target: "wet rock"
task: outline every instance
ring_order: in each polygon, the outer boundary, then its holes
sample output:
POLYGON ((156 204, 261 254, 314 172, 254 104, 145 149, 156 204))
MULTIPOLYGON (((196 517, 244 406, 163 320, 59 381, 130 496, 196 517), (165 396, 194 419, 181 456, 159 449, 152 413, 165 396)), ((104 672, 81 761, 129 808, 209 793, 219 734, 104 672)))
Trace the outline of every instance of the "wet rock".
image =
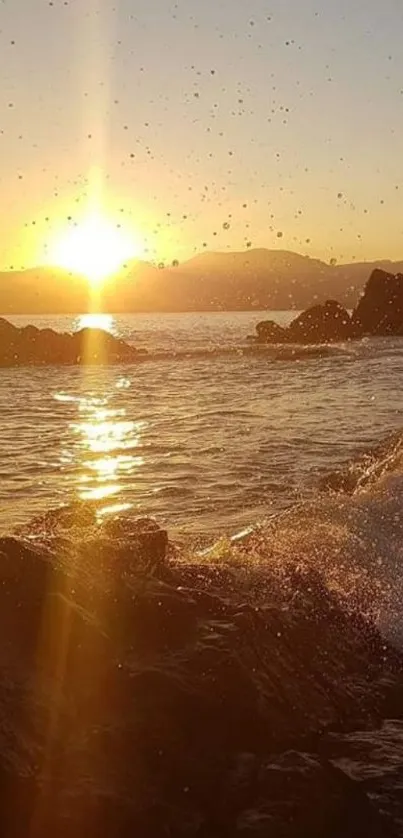
POLYGON ((350 339, 353 335, 352 325, 349 313, 337 302, 333 300, 329 300, 325 304, 312 307, 303 313, 294 320, 287 331, 287 336, 289 341, 299 343, 324 343, 342 341, 350 339))
POLYGON ((297 317, 288 328, 283 328, 272 321, 263 321, 256 326, 258 343, 266 343, 313 344, 338 342, 348 340, 356 336, 356 330, 353 326, 349 313, 335 301, 329 300, 325 304, 312 307, 297 317))
POLYGON ((364 293, 353 314, 353 324, 355 328, 361 335, 382 336, 403 336, 403 274, 393 275, 377 268, 371 275, 366 285, 364 293))
POLYGON ((115 337, 111 334, 101 329, 85 328, 71 335, 72 350, 79 361, 86 363, 90 363, 103 362, 105 358, 110 362, 121 362, 133 360, 134 357, 138 355, 138 351, 134 349, 123 341, 115 337))
POLYGON ((369 796, 376 799, 378 806, 387 814, 387 819, 391 825, 395 826, 397 835, 403 835, 403 744, 403 723, 394 716, 383 724, 380 729, 356 731, 346 735, 335 734, 329 737, 326 745, 327 751, 335 766, 357 784, 369 796))
POLYGON ((123 544, 124 550, 129 553, 131 557, 151 566, 162 564, 165 560, 168 544, 168 536, 166 530, 161 529, 154 520, 147 518, 131 519, 130 517, 124 518, 117 518, 106 522, 102 529, 102 537, 108 537, 123 544))
POLYGON ((85 329, 73 334, 66 334, 58 333, 51 329, 39 329, 32 325, 21 328, 17 327, 0 317, 0 366, 38 365, 59 364, 65 365, 82 364, 122 363, 135 361, 145 353, 140 352, 123 341, 100 329, 85 329))
POLYGON ((257 342, 262 343, 290 343, 303 344, 330 343, 362 338, 366 336, 403 336, 403 274, 394 275, 376 268, 367 282, 364 293, 352 316, 336 300, 329 300, 322 304, 311 307, 296 318, 287 329, 283 329, 272 321, 263 321, 257 325, 257 342))
POLYGON ((286 328, 281 327, 273 321, 263 321, 256 326, 258 343, 314 344, 338 342, 348 340, 357 336, 357 329, 353 325, 349 313, 333 299, 321 305, 314 306, 301 314, 286 328))
POLYGON ((384 838, 391 835, 388 823, 384 821, 363 791, 344 774, 327 761, 311 754, 291 751, 277 756, 271 761, 259 763, 253 774, 255 805, 252 809, 244 811, 237 819, 235 835, 262 838, 268 835, 290 838, 297 836, 330 836, 332 838, 355 838, 359 833, 374 838, 384 838))
POLYGON ((79 504, 35 521, 32 538, 2 538, 0 546, 0 771, 7 774, 7 800, 0 800, 0 821, 8 826, 9 804, 15 807, 10 821, 20 831, 2 830, 4 837, 28 834, 33 816, 29 792, 20 778, 33 776, 38 790, 34 802, 37 835, 80 836, 88 834, 110 838, 137 833, 145 838, 163 835, 196 836, 274 835, 285 838, 353 835, 349 822, 372 837, 379 816, 353 782, 329 764, 324 743, 327 729, 351 730, 378 722, 385 695, 397 678, 401 662, 375 630, 343 609, 318 573, 304 573, 299 569, 277 578, 268 561, 263 575, 258 567, 179 559, 164 562, 166 535, 152 519, 123 517, 100 523, 79 504))
POLYGON ((286 330, 281 327, 273 321, 269 320, 270 321, 263 321, 257 324, 256 328, 257 334, 258 343, 283 343, 286 339, 286 330))
POLYGON ((3 317, 0 317, 0 341, 6 338, 10 340, 15 336, 16 331, 16 327, 3 317))

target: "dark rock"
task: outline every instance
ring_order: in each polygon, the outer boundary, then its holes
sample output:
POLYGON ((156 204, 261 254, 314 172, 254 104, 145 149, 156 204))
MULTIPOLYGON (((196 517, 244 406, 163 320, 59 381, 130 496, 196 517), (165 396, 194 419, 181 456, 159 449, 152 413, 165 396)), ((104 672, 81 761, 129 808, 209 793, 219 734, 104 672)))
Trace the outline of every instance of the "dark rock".
POLYGON ((66 334, 58 333, 51 329, 39 329, 32 325, 21 328, 17 327, 0 317, 0 366, 42 365, 55 364, 67 365, 80 364, 98 364, 123 363, 135 361, 145 352, 140 352, 123 341, 100 329, 85 329, 73 334, 66 334))
POLYGON ((4 339, 4 337, 8 337, 10 340, 14 336, 16 331, 17 331, 16 327, 3 317, 0 317, 0 339, 4 339))
POLYGON ((376 268, 368 280, 364 293, 355 310, 352 317, 337 301, 331 300, 308 309, 296 318, 287 329, 283 329, 272 321, 263 321, 257 325, 257 342, 262 343, 287 343, 306 344, 329 343, 357 339, 367 336, 403 336, 403 274, 394 275, 376 268))
POLYGON ((334 838, 353 838, 360 833, 373 838, 385 838, 391 834, 387 823, 383 822, 376 809, 360 787, 326 760, 319 760, 311 754, 289 751, 277 756, 270 762, 257 765, 249 781, 254 783, 255 798, 257 802, 253 809, 244 811, 238 819, 235 835, 258 838, 270 835, 292 838, 296 836, 330 836, 334 838))
POLYGON ((144 518, 133 520, 129 518, 112 519, 104 524, 103 534, 115 541, 123 542, 125 550, 131 557, 140 561, 150 567, 163 563, 165 559, 168 545, 168 536, 166 530, 161 529, 152 519, 144 518))
POLYGON ((393 834, 402 835, 403 821, 403 796, 401 792, 403 788, 403 723, 393 716, 378 729, 357 731, 342 735, 336 734, 327 738, 326 751, 333 764, 346 774, 368 797, 376 798, 377 807, 389 814, 388 821, 398 827, 393 834), (396 795, 397 788, 400 792, 396 795))
POLYGON ((272 321, 263 321, 256 326, 258 343, 286 343, 309 344, 328 343, 348 340, 356 336, 349 313, 337 301, 329 300, 322 305, 317 305, 304 312, 295 319, 288 328, 283 328, 272 321))
POLYGON ((291 324, 287 331, 288 340, 292 342, 301 343, 322 343, 342 341, 350 339, 353 335, 352 325, 349 313, 335 301, 329 300, 325 304, 312 307, 297 317, 291 324))
POLYGON ((286 330, 284 329, 273 321, 261 321, 256 327, 258 343, 283 343, 286 339, 286 330))
POLYGON ((400 661, 373 627, 343 609, 318 572, 303 573, 297 557, 287 583, 268 561, 264 574, 250 562, 225 565, 178 558, 169 562, 133 561, 132 544, 142 544, 146 555, 164 547, 166 536, 153 520, 125 518, 99 524, 79 506, 37 520, 30 537, 0 539, 0 780, 7 792, 0 800, 1 836, 52 835, 67 838, 89 835, 108 838, 136 834, 149 838, 162 835, 211 837, 245 835, 291 838, 327 835, 337 838, 358 834, 383 837, 383 817, 352 780, 328 762, 325 742, 328 728, 347 731, 378 723, 384 697, 399 676, 400 661))
POLYGON ((139 353, 123 341, 115 337, 106 331, 99 329, 85 328, 71 335, 71 339, 77 359, 85 363, 103 362, 105 358, 110 362, 116 361, 119 362, 132 360, 132 358, 139 353))
POLYGON ((403 274, 393 275, 377 268, 372 274, 366 285, 364 293, 353 314, 353 324, 360 335, 385 336, 403 336, 403 274))

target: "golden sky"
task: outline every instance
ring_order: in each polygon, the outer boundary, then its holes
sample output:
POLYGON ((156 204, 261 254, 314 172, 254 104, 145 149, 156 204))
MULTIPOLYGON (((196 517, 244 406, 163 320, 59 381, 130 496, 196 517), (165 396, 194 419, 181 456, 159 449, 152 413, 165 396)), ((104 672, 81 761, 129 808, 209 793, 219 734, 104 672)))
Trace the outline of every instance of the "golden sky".
POLYGON ((159 262, 186 258, 201 250, 244 249, 250 241, 253 247, 280 247, 339 261, 403 257, 403 161, 400 144, 403 131, 403 57, 399 38, 403 29, 403 5, 395 0, 338 0, 272 0, 241 0, 185 0, 171 3, 164 0, 3 0, 1 7, 0 56, 1 87, 0 176, 2 211, 0 218, 0 267, 26 267, 46 262, 55 239, 83 221, 94 204, 133 244, 133 255, 159 262))

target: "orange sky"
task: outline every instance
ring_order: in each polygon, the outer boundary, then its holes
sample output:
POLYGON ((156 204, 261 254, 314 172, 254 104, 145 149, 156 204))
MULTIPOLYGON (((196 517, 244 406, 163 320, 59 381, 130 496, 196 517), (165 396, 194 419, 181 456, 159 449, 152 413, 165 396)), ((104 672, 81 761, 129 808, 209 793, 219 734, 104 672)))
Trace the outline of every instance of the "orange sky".
POLYGON ((394 0, 359 2, 320 0, 272 0, 269 10, 264 0, 224 0, 219 4, 211 0, 168 3, 164 0, 67 0, 16 0, 2 4, 0 43, 1 90, 0 179, 2 202, 0 249, 0 267, 25 267, 45 261, 53 237, 81 220, 94 200, 133 239, 144 258, 160 261, 182 260, 203 249, 243 249, 247 245, 286 248, 327 259, 403 258, 402 190, 403 60, 400 42, 403 20, 403 6, 394 0))

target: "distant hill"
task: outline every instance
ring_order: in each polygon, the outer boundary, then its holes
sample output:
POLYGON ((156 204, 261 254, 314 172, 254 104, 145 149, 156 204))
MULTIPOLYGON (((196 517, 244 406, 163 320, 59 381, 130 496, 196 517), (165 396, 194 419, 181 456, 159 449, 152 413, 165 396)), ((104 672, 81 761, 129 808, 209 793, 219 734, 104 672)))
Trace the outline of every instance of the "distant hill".
MULTIPOLYGON (((320 260, 281 250, 254 249, 243 252, 215 253, 205 252, 175 267, 158 268, 148 262, 134 262, 104 285, 102 293, 102 309, 111 312, 163 312, 241 310, 301 310, 314 303, 333 297, 349 309, 355 305, 372 270, 377 266, 392 272, 403 272, 403 262, 380 260, 376 262, 330 265, 320 260)), ((40 268, 24 271, 0 272, 0 314, 79 313, 88 309, 89 287, 85 278, 49 268, 40 268)))

